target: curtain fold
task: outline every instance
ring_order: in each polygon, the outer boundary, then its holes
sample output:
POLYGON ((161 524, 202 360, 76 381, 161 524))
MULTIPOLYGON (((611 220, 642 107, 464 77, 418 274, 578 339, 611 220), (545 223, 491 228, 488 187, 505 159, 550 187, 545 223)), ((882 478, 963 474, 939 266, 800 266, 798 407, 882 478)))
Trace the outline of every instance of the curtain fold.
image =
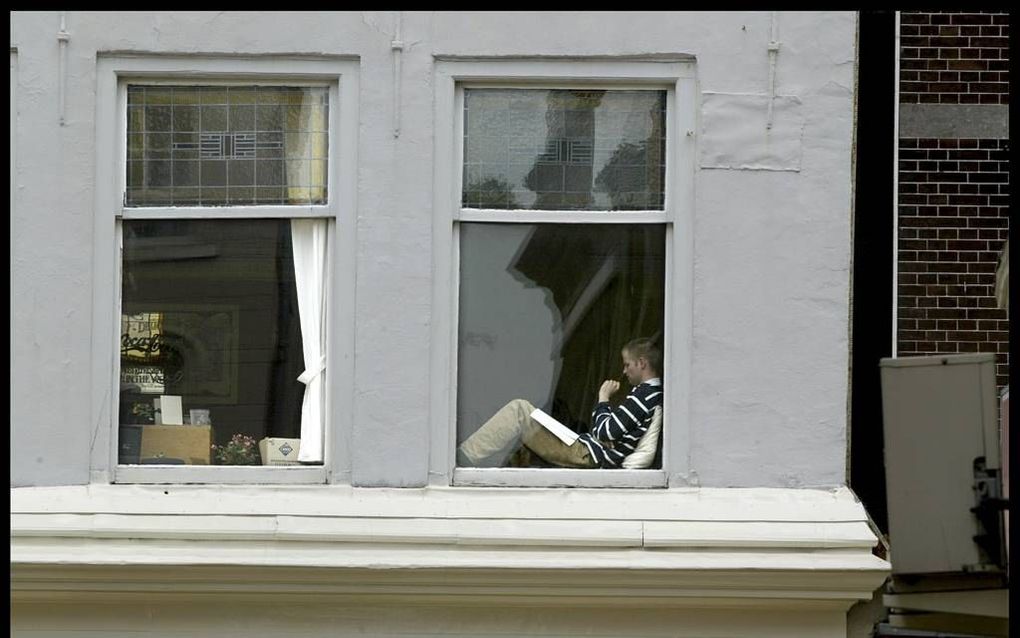
POLYGON ((305 385, 301 415, 299 461, 309 463, 321 463, 323 459, 323 440, 325 405, 325 301, 326 277, 327 219, 292 219, 291 232, 300 323, 303 345, 304 371, 297 379, 305 385))

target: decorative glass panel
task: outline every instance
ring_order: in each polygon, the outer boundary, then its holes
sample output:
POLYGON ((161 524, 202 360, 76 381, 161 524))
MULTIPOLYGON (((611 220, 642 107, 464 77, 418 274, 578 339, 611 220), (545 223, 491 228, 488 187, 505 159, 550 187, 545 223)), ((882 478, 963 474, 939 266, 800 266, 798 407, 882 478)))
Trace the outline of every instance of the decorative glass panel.
POLYGON ((324 87, 248 86, 171 86, 128 85, 127 187, 125 197, 126 206, 212 206, 266 204, 324 204, 327 200, 328 128, 328 89, 324 87))
MULTIPOLYGON (((663 331, 665 260, 665 225, 656 224, 529 224, 461 223, 460 228, 460 288, 458 350, 457 439, 458 446, 510 400, 525 399, 577 432, 588 432, 601 383, 606 379, 621 379, 620 349, 636 337, 661 338, 663 331)), ((511 457, 510 465, 527 466, 536 461, 525 454, 511 457)), ((625 382, 619 399, 630 389, 625 382)))
POLYGON ((297 379, 304 369, 290 220, 124 220, 123 275, 121 333, 119 460, 120 464, 262 464, 265 452, 272 462, 297 458, 300 441, 301 409, 305 386, 297 379), (259 450, 259 443, 266 439, 268 448, 259 450))
POLYGON ((470 208, 568 210, 663 210, 664 204, 666 117, 666 91, 657 90, 549 90, 527 89, 465 89, 464 154, 462 206, 470 208))

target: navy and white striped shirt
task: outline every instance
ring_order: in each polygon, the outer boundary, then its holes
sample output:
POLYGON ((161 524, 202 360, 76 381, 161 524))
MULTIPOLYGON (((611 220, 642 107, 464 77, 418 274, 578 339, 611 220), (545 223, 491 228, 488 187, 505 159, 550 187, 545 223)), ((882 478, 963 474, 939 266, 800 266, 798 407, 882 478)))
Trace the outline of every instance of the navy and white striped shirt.
POLYGON ((662 387, 660 379, 654 378, 635 386, 620 405, 614 408, 607 402, 599 402, 593 411, 591 432, 580 435, 579 440, 588 448, 595 463, 601 468, 620 468, 623 459, 634 451, 640 439, 646 432, 652 421, 654 408, 662 404, 662 387))

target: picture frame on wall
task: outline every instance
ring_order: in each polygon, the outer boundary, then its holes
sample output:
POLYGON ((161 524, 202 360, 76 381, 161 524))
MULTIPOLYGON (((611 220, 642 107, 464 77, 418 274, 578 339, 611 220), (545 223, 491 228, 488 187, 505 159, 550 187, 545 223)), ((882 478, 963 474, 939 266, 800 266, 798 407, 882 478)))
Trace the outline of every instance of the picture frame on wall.
POLYGON ((239 306, 227 304, 148 304, 144 307, 134 304, 124 308, 122 315, 121 362, 121 382, 137 386, 139 392, 145 394, 162 394, 168 392, 185 396, 194 404, 236 404, 238 388, 239 306))

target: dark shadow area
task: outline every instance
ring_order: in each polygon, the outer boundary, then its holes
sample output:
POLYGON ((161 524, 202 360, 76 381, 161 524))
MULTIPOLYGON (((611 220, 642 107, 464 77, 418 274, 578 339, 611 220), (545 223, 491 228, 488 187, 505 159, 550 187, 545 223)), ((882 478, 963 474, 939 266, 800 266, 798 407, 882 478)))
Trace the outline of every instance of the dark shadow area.
POLYGON ((849 483, 876 524, 884 533, 888 533, 879 360, 891 356, 893 335, 892 278, 894 145, 895 73, 895 13, 891 11, 861 11, 859 29, 858 111, 856 129, 856 169, 854 215, 850 446, 849 483))

